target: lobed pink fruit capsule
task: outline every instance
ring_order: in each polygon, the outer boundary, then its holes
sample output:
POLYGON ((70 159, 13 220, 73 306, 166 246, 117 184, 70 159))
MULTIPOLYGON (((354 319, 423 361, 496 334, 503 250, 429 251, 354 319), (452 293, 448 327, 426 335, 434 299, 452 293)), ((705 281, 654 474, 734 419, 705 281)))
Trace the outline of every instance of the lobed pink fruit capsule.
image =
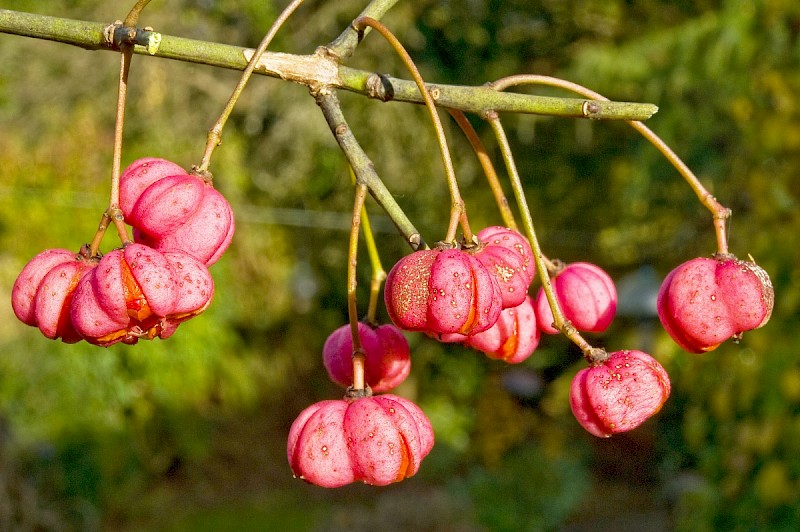
POLYGON ((393 322, 402 329, 440 334, 452 333, 469 334, 486 330, 497 321, 503 305, 497 280, 481 262, 468 252, 454 249, 419 250, 401 259, 392 269, 387 276, 384 295, 388 312, 393 322))
POLYGON ((96 268, 82 279, 75 290, 70 312, 72 321, 77 331, 90 343, 106 346, 119 342, 136 343, 139 338, 165 338, 171 335, 179 323, 207 309, 213 294, 213 281, 204 264, 188 254, 175 251, 163 253, 140 244, 135 243, 108 253, 101 259, 96 268))
POLYGON ((750 261, 739 260, 731 255, 718 258, 695 258, 680 265, 668 274, 661 286, 657 300, 658 314, 663 326, 677 344, 688 352, 699 353, 714 350, 725 340, 764 325, 771 315, 774 302, 774 291, 767 272, 750 261))
POLYGON ((178 165, 170 161, 159 158, 148 157, 135 160, 123 171, 120 177, 120 191, 119 195, 120 207, 126 219, 131 212, 136 201, 149 186, 162 178, 175 175, 187 175, 186 171, 178 165))
POLYGON ((421 462, 433 447, 434 437, 430 421, 414 403, 398 396, 388 394, 361 398, 322 401, 310 406, 301 412, 290 428, 287 447, 287 458, 294 475, 310 483, 324 487, 338 487, 358 481, 374 485, 387 485, 412 476, 418 471, 421 462))
POLYGON ((538 345, 540 338, 540 333, 532 300, 529 296, 517 307, 504 309, 495 325, 485 331, 468 336, 464 339, 464 344, 484 353, 490 358, 501 360, 514 364, 519 363, 530 357, 538 345))
POLYGON ((483 246, 475 256, 497 279, 501 290, 502 304, 503 308, 516 307, 524 302, 531 283, 536 273, 532 251, 528 242, 520 233, 511 229, 499 226, 491 226, 481 230, 477 235, 483 246))
POLYGON ((572 381, 570 392, 570 405, 573 413, 580 424, 590 433, 599 437, 608 437, 614 434, 634 429, 659 411, 669 396, 671 388, 669 378, 664 368, 650 355, 636 350, 612 352, 604 362, 579 371, 572 381))
MULTIPOLYGON (((565 317, 580 331, 589 332, 603 332, 611 323, 616 313, 617 295, 615 286, 609 275, 596 265, 584 262, 575 262, 567 265, 550 280, 565 317)), ((540 288, 536 300, 536 313, 540 329, 547 334, 558 334, 558 330, 553 325, 553 314, 543 289, 540 288)))
POLYGON ((190 253, 209 266, 217 261, 230 244, 235 230, 235 224, 232 210, 228 202, 213 186, 211 182, 194 175, 188 174, 175 164, 163 159, 148 158, 135 161, 120 176, 120 205, 127 222, 134 227, 134 237, 136 241, 162 251, 176 250, 190 253))
POLYGON ((82 277, 91 269, 95 267, 96 262, 83 256, 64 249, 49 249, 39 254, 26 264, 16 280, 12 289, 12 307, 16 316, 24 323, 39 328, 46 337, 53 339, 60 339, 66 343, 74 343, 80 341, 81 337, 72 324, 69 311, 75 288, 82 277))
MULTIPOLYGON (((365 380, 373 392, 382 392, 390 390, 403 382, 410 372, 411 364, 409 347, 406 338, 396 326, 389 324, 373 327, 361 321, 358 325, 359 336, 365 355, 365 380)), ((323 347, 323 362, 331 380, 345 387, 353 385, 353 369, 352 360, 353 350, 351 330, 349 324, 338 328, 329 335, 323 347)))

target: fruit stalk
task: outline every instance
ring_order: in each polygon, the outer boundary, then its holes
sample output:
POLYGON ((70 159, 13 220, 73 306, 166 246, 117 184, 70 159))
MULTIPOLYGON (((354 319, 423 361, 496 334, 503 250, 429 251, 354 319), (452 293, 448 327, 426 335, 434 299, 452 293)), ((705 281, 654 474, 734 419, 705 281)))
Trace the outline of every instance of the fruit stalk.
MULTIPOLYGON (((655 133, 642 122, 635 120, 625 120, 629 124, 647 139, 652 145, 658 149, 680 174, 693 190, 700 201, 711 213, 717 242, 717 254, 723 256, 729 254, 727 239, 727 222, 733 212, 721 204, 715 198, 703 185, 693 172, 667 144, 655 133)), ((515 85, 528 84, 546 85, 571 91, 586 97, 603 102, 609 102, 608 98, 581 85, 554 77, 539 75, 516 75, 500 79, 488 85, 494 89, 501 91, 515 85)))
POLYGON ((479 136, 463 112, 455 109, 447 109, 458 124, 469 141, 480 163, 494 196, 502 217, 505 226, 516 231, 518 227, 506 196, 503 190, 493 164, 479 136))
MULTIPOLYGON (((382 265, 372 229, 367 212, 366 207, 362 205, 361 214, 361 222, 368 253, 370 259, 372 274, 371 278, 369 303, 367 314, 365 320, 369 325, 376 325, 376 315, 380 292, 381 287, 386 278, 386 272, 382 265)), ((354 172, 351 166, 348 167, 351 178, 351 182, 355 184, 357 180, 354 172)))
POLYGON ((489 122, 494 132, 509 174, 510 180, 521 215, 523 224, 532 249, 537 271, 545 294, 553 314, 555 327, 580 348, 587 360, 593 364, 597 361, 603 362, 605 351, 593 348, 581 335, 578 331, 565 317, 550 281, 549 267, 537 238, 530 211, 525 196, 521 181, 505 131, 496 112, 490 112, 485 114, 485 119, 489 122))
POLYGON ((302 3, 304 0, 293 0, 281 13, 272 25, 249 61, 220 116, 208 132, 207 141, 202 159, 195 172, 202 176, 208 175, 208 170, 213 152, 221 142, 223 129, 234 108, 262 55, 273 39, 276 34, 286 21, 302 3))
POLYGON ((353 211, 349 245, 347 274, 348 284, 347 294, 348 308, 348 314, 351 330, 353 353, 353 391, 357 392, 365 389, 365 353, 362 346, 358 328, 357 293, 357 264, 358 244, 361 222, 361 215, 367 192, 367 187, 362 183, 357 183, 353 211))
POLYGON ((447 233, 444 240, 449 243, 454 242, 457 229, 460 222, 466 242, 473 242, 473 235, 469 226, 464 202, 459 189, 452 160, 441 121, 436 109, 433 97, 427 87, 412 59, 400 42, 388 28, 380 22, 370 17, 361 16, 353 22, 353 27, 360 32, 364 31, 368 26, 374 29, 387 41, 402 60, 411 74, 422 96, 433 123, 445 170, 451 198, 451 209, 450 220, 447 233))

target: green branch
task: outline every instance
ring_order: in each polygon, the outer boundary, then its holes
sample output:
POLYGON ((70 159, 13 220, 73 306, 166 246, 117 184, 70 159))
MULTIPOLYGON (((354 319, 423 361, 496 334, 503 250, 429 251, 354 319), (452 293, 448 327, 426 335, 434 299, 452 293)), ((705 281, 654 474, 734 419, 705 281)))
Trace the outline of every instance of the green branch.
MULTIPOLYGON (((376 99, 423 103, 422 96, 413 81, 394 78, 338 65, 337 54, 349 53, 356 43, 351 36, 354 32, 348 28, 337 41, 311 55, 300 55, 266 52, 258 63, 255 73, 283 79, 311 87, 327 86, 357 93, 376 99)), ((496 91, 485 87, 475 87, 428 84, 430 93, 438 105, 467 112, 478 113, 489 111, 525 113, 569 117, 645 121, 658 111, 653 104, 589 100, 576 98, 558 98, 496 91)), ((119 51, 103 36, 108 24, 47 16, 0 9, 0 32, 69 44, 92 50, 119 51)), ((162 34, 158 46, 135 46, 134 53, 236 70, 244 70, 255 50, 225 44, 189 39, 162 34)), ((386 0, 376 5, 384 10, 388 9, 394 2, 386 0)))

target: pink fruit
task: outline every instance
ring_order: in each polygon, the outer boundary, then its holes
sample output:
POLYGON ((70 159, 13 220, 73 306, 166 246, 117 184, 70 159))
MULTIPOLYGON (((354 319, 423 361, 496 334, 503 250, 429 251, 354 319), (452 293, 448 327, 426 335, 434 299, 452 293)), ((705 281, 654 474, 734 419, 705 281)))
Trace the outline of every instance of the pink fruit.
POLYGON ((774 300, 774 292, 768 273, 752 262, 739 260, 732 256, 716 258, 695 258, 680 265, 668 275, 662 284, 657 301, 658 315, 665 329, 677 344, 687 351, 697 353, 713 350, 726 340, 747 331, 761 327, 768 321, 772 311, 774 300))
POLYGON ((434 439, 431 424, 419 407, 404 398, 389 394, 362 398, 323 401, 310 406, 301 412, 290 428, 287 449, 287 457, 294 475, 310 483, 324 487, 338 487, 358 481, 374 485, 387 485, 415 475, 423 459, 433 447, 434 439))
POLYGON ((70 306, 74 291, 79 281, 97 263, 80 254, 76 254, 64 249, 51 249, 43 252, 32 259, 21 271, 12 289, 12 307, 17 317, 26 324, 38 327, 45 336, 52 339, 60 338, 64 343, 74 343, 82 339, 75 329, 70 318, 70 306))
POLYGON ((227 201, 213 186, 210 181, 188 174, 173 163, 162 159, 147 158, 134 161, 120 176, 120 205, 127 222, 133 226, 135 240, 162 251, 176 250, 190 253, 209 266, 217 261, 230 244, 235 230, 235 223, 231 207, 227 201))
POLYGON ((135 160, 124 170, 120 177, 120 207, 126 218, 133 208, 136 201, 145 189, 155 182, 165 177, 176 175, 186 175, 187 173, 182 167, 168 160, 158 158, 148 157, 135 160))
POLYGON ((468 252, 452 249, 419 250, 401 259, 388 274, 385 286, 385 300, 388 312, 395 325, 405 330, 429 332, 435 334, 451 333, 470 334, 486 330, 496 322, 500 314, 502 301, 497 280, 481 262, 468 252))
POLYGON ((465 337, 464 344, 484 353, 490 358, 502 360, 509 363, 519 363, 527 359, 534 351, 539 343, 540 335, 532 300, 527 296, 523 303, 513 308, 507 308, 503 310, 497 322, 488 330, 465 337))
POLYGON ((635 350, 614 352, 603 362, 581 370, 576 375, 571 383, 570 398, 570 406, 578 422, 590 433, 599 437, 608 437, 613 434, 632 430, 658 412, 669 396, 671 387, 668 375, 662 366, 648 354, 635 350))
POLYGON ((536 272, 532 251, 528 242, 521 234, 511 229, 499 226, 492 226, 483 229, 477 235, 484 247, 474 256, 497 278, 501 294, 503 308, 515 307, 523 303, 536 272))
MULTIPOLYGON (((409 347, 406 339, 398 328, 390 324, 382 325, 374 328, 364 323, 358 323, 360 341, 365 354, 365 381, 375 393, 387 391, 399 385, 409 375, 411 364, 409 347)), ((331 380, 345 387, 353 385, 353 373, 352 358, 353 350, 350 324, 337 328, 330 334, 323 347, 323 362, 331 380)))
MULTIPOLYGON (((550 280, 564 315, 579 331, 590 332, 602 332, 610 325, 616 313, 617 293, 613 281, 607 273, 593 263, 578 262, 567 265, 550 280)), ((558 334, 558 330, 553 325, 553 315, 543 289, 539 289, 536 300, 536 313, 540 329, 547 334, 558 334)))
POLYGON ((77 331, 90 343, 106 346, 119 342, 136 343, 139 338, 165 338, 173 333, 179 323, 205 310, 213 295, 213 282, 204 264, 188 254, 176 251, 162 253, 141 244, 133 243, 122 249, 112 250, 101 259, 96 268, 82 279, 75 290, 70 312, 72 321, 77 331))

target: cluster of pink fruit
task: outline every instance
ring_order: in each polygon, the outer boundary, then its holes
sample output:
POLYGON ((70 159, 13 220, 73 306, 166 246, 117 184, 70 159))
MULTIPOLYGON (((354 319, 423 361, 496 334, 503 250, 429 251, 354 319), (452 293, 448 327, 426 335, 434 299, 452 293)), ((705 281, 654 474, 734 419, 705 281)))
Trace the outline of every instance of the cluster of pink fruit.
MULTIPOLYGON (((373 392, 385 392, 399 385, 411 370, 408 344, 400 329, 422 332, 442 342, 457 342, 509 363, 518 363, 528 358, 538 346, 541 331, 556 335, 552 314, 541 290, 535 301, 527 294, 536 272, 529 241, 512 229, 493 226, 478 232, 479 245, 463 249, 443 247, 415 252, 401 259, 388 274, 384 294, 388 313, 394 323, 375 327, 359 322, 358 332, 364 354, 365 380, 373 392)), ((304 410, 291 426, 288 444, 288 460, 295 475, 319 486, 334 487, 357 481, 381 486, 413 475, 434 444, 431 424, 416 405, 394 395, 355 397, 317 403, 304 410)), ((605 391, 583 400, 581 424, 594 423, 597 436, 634 428, 663 404, 664 393, 652 400, 657 407, 634 400, 636 394, 644 397, 656 379, 668 392, 669 382, 663 369, 650 356, 637 352, 615 353, 604 366, 615 383, 624 383, 621 388, 635 406, 612 407, 590 419, 586 414, 606 408, 594 397, 611 404, 621 393, 605 391), (641 386, 631 393, 631 382, 641 382, 641 386)), ((564 267, 551 279, 566 318, 582 331, 601 332, 609 326, 616 311, 616 290, 609 276, 595 265, 577 262, 564 267)), ((323 361, 330 378, 344 387, 353 383, 353 348, 350 325, 334 330, 323 347, 323 361)), ((599 370, 595 370, 587 381, 598 382, 599 370)), ((592 387, 580 380, 575 389, 592 387)))
MULTIPOLYGON (((375 327, 360 321, 358 331, 364 358, 366 390, 360 393, 350 390, 344 399, 323 401, 313 404, 298 415, 289 432, 287 455, 292 470, 297 477, 322 487, 337 487, 358 481, 373 485, 386 485, 414 475, 418 471, 421 461, 432 450, 434 438, 431 424, 420 408, 409 400, 392 394, 371 396, 371 392, 385 392, 399 385, 410 373, 410 355, 408 342, 400 330, 391 323, 375 327)), ((332 381, 348 388, 354 382, 352 336, 350 326, 346 325, 337 329, 328 337, 323 348, 323 362, 332 381)))
POLYGON ((208 269, 228 247, 235 231, 231 206, 209 181, 188 173, 179 166, 165 159, 147 158, 135 161, 120 175, 120 208, 127 222, 133 227, 134 241, 101 256, 92 256, 86 245, 77 254, 64 249, 48 249, 31 259, 18 276, 12 290, 12 308, 22 322, 39 328, 46 337, 72 343, 84 340, 104 347, 120 342, 134 344, 140 339, 165 338, 173 334, 179 324, 202 312, 209 306, 214 290, 214 284, 208 269))

